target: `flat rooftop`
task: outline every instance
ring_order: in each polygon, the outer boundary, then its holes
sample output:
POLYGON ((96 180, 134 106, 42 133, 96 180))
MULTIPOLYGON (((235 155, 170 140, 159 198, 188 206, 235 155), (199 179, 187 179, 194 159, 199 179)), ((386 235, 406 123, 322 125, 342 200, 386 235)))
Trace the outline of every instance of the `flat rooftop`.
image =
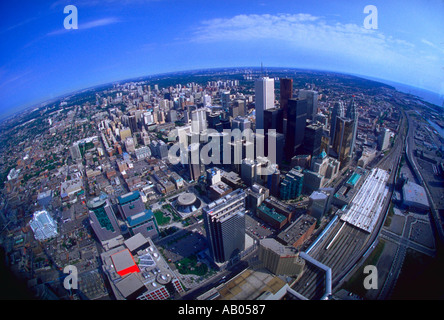
POLYGON ((278 254, 282 257, 294 257, 298 256, 298 250, 295 248, 291 246, 285 246, 279 242, 272 238, 267 238, 260 240, 260 245, 273 251, 278 254))
POLYGON ((134 259, 129 250, 130 249, 123 249, 123 250, 113 254, 111 257, 115 269, 118 274, 122 276, 133 272, 138 272, 140 271, 134 259))
POLYGON ((258 270, 254 271, 250 269, 247 269, 221 287, 218 291, 220 295, 216 300, 253 300, 257 298, 266 291, 275 294, 285 286, 286 282, 265 270, 258 270))
POLYGON ((102 268, 104 272, 108 277, 112 288, 118 300, 136 298, 144 292, 150 292, 162 288, 166 283, 173 282, 177 282, 177 276, 164 259, 150 238, 146 238, 139 233, 123 242, 124 244, 102 253, 101 258, 103 263, 102 268))
POLYGON ((280 214, 273 209, 269 208, 263 204, 259 206, 257 210, 258 210, 263 213, 270 217, 272 219, 280 223, 284 221, 286 218, 284 215, 280 214))
POLYGON ((306 215, 299 218, 292 224, 280 233, 278 235, 276 238, 279 241, 287 245, 292 245, 302 236, 309 230, 312 225, 316 223, 317 219, 308 215, 306 215))
POLYGON ((129 193, 128 193, 124 195, 118 197, 118 203, 122 205, 129 202, 137 200, 140 196, 140 194, 138 191, 134 191, 129 193))
POLYGON ((421 186, 417 184, 412 182, 407 182, 403 187, 403 197, 405 202, 406 200, 409 204, 410 203, 418 204, 426 208, 429 207, 429 203, 425 192, 425 189, 421 186))
POLYGON ((371 233, 377 221, 382 210, 384 200, 388 193, 388 189, 386 185, 389 175, 386 171, 375 167, 368 176, 351 202, 346 208, 344 213, 341 217, 341 220, 353 225, 367 232, 371 233))
POLYGON ((349 184, 355 186, 358 181, 361 177, 361 175, 356 173, 353 173, 352 175, 347 182, 349 184))

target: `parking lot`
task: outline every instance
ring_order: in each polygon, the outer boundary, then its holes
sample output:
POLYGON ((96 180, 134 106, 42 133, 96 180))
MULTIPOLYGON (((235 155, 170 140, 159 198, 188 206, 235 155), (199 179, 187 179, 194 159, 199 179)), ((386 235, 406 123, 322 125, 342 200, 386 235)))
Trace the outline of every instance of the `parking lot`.
POLYGON ((246 217, 246 232, 251 236, 257 239, 262 239, 271 236, 275 230, 271 228, 271 227, 267 225, 261 220, 253 216, 247 214, 246 217))
POLYGON ((419 220, 415 220, 411 225, 410 233, 409 235, 409 239, 415 242, 425 246, 432 249, 435 247, 434 243, 435 243, 432 230, 430 224, 419 220))
POLYGON ((168 238, 168 241, 162 242, 161 246, 163 249, 163 254, 169 263, 174 263, 184 258, 198 253, 204 250, 208 247, 206 240, 203 234, 199 233, 200 229, 196 232, 192 232, 183 230, 183 231, 178 233, 171 238, 168 238))

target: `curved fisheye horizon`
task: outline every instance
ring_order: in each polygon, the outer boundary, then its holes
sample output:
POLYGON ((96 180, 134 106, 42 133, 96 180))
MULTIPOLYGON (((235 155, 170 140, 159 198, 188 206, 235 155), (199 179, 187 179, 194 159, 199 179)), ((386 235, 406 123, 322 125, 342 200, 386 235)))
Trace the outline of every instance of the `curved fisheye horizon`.
POLYGON ((171 0, 153 1, 142 0, 114 1, 59 1, 1 3, 1 10, 9 14, 2 19, 2 57, 0 61, 0 114, 10 114, 17 110, 75 91, 105 83, 148 75, 194 69, 259 65, 262 61, 267 66, 322 70, 361 75, 403 84, 436 93, 438 97, 434 103, 441 106, 444 94, 444 41, 442 16, 444 9, 442 1, 428 1, 410 0, 400 4, 393 1, 374 1, 371 5, 365 1, 313 1, 308 3, 281 1, 268 1, 256 0, 237 2, 214 3, 203 8, 200 0, 183 3, 171 0), (63 11, 71 5, 77 12, 63 11))
MULTIPOLYGON (((444 294, 444 126, 444 1, 338 0, 291 1, 287 0, 56 0, 26 1, 1 1, 0 59, 0 300, 163 300, 138 309, 167 318, 187 316, 224 317, 238 314, 269 318, 294 314, 297 300, 442 300, 444 294)), ((340 304, 331 303, 325 310, 330 316, 340 304)))
MULTIPOLYGON (((225 66, 223 67, 213 67, 207 68, 203 67, 194 69, 170 71, 147 75, 142 75, 129 78, 113 80, 108 82, 93 84, 89 86, 63 92, 53 97, 43 100, 39 99, 34 102, 23 105, 0 114, 0 121, 16 115, 26 110, 40 107, 74 94, 77 92, 83 91, 116 83, 120 83, 164 76, 187 73, 193 73, 199 71, 212 71, 224 69, 230 70, 234 70, 238 69, 243 70, 257 70, 262 67, 256 66, 240 66, 236 67, 230 66, 225 66)), ((285 70, 287 69, 305 71, 313 71, 329 73, 333 73, 353 76, 371 80, 389 85, 401 92, 411 94, 439 107, 444 106, 444 96, 426 89, 418 87, 414 87, 409 84, 394 81, 387 79, 383 79, 360 74, 346 73, 341 71, 333 70, 309 69, 288 66, 286 67, 282 67, 266 66, 265 69, 270 70, 278 69, 285 70)))

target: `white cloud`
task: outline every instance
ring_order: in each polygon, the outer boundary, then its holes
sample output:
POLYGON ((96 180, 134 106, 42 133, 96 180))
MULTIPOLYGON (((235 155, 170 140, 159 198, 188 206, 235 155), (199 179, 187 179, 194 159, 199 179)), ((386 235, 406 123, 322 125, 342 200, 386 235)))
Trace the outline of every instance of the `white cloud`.
POLYGON ((394 39, 376 31, 366 29, 355 24, 329 24, 321 18, 308 14, 283 14, 273 15, 265 14, 263 15, 240 15, 227 19, 216 19, 203 21, 201 26, 195 31, 193 41, 201 42, 224 41, 279 40, 300 49, 311 49, 351 55, 367 56, 372 59, 377 56, 387 56, 388 51, 392 54, 404 50, 411 50, 415 45, 404 40, 394 39), (396 46, 400 51, 391 49, 396 46))
MULTIPOLYGON (((121 20, 117 18, 113 17, 108 17, 110 18, 104 18, 91 21, 81 24, 80 22, 77 30, 74 31, 81 30, 85 30, 102 26, 104 26, 121 22, 121 20)), ((50 36, 62 34, 73 30, 62 28, 64 29, 59 29, 48 33, 47 35, 50 36)))
POLYGON ((439 47, 439 46, 432 42, 428 40, 423 38, 422 40, 421 38, 421 42, 427 45, 432 48, 437 50, 441 53, 444 54, 444 49, 439 47))
POLYGON ((125 5, 130 5, 145 4, 150 2, 159 1, 161 0, 78 0, 74 2, 74 4, 72 0, 57 0, 50 5, 50 8, 53 9, 63 7, 67 5, 75 5, 79 7, 107 6, 112 5, 120 6, 125 5))
POLYGON ((436 48, 436 45, 429 41, 425 39, 421 39, 421 42, 430 46, 434 48, 436 48))
MULTIPOLYGON (((331 60, 340 61, 347 65, 348 70, 342 70, 346 72, 354 71, 373 76, 384 76, 388 79, 396 81, 421 78, 423 82, 435 87, 434 91, 439 91, 435 84, 442 82, 442 76, 436 70, 440 68, 436 59, 436 54, 432 52, 422 55, 418 49, 419 40, 415 43, 385 34, 379 30, 369 30, 359 25, 350 23, 328 22, 325 18, 306 14, 271 14, 253 15, 238 15, 230 18, 205 20, 192 34, 191 42, 203 43, 220 42, 238 44, 245 47, 254 42, 263 44, 263 47, 272 47, 277 57, 284 52, 279 49, 283 47, 296 53, 305 53, 306 55, 327 57, 331 60), (368 74, 369 69, 374 74, 368 74)), ((423 43, 433 47, 433 43, 423 39, 423 43)))

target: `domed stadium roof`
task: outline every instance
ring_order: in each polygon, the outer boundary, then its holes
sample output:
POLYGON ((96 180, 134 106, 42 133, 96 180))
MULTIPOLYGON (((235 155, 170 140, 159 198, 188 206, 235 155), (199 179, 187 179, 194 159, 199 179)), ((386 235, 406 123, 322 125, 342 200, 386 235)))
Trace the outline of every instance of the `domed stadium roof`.
POLYGON ((177 200, 177 204, 180 206, 189 206, 193 204, 196 200, 197 199, 195 195, 192 193, 184 193, 180 195, 177 200))

